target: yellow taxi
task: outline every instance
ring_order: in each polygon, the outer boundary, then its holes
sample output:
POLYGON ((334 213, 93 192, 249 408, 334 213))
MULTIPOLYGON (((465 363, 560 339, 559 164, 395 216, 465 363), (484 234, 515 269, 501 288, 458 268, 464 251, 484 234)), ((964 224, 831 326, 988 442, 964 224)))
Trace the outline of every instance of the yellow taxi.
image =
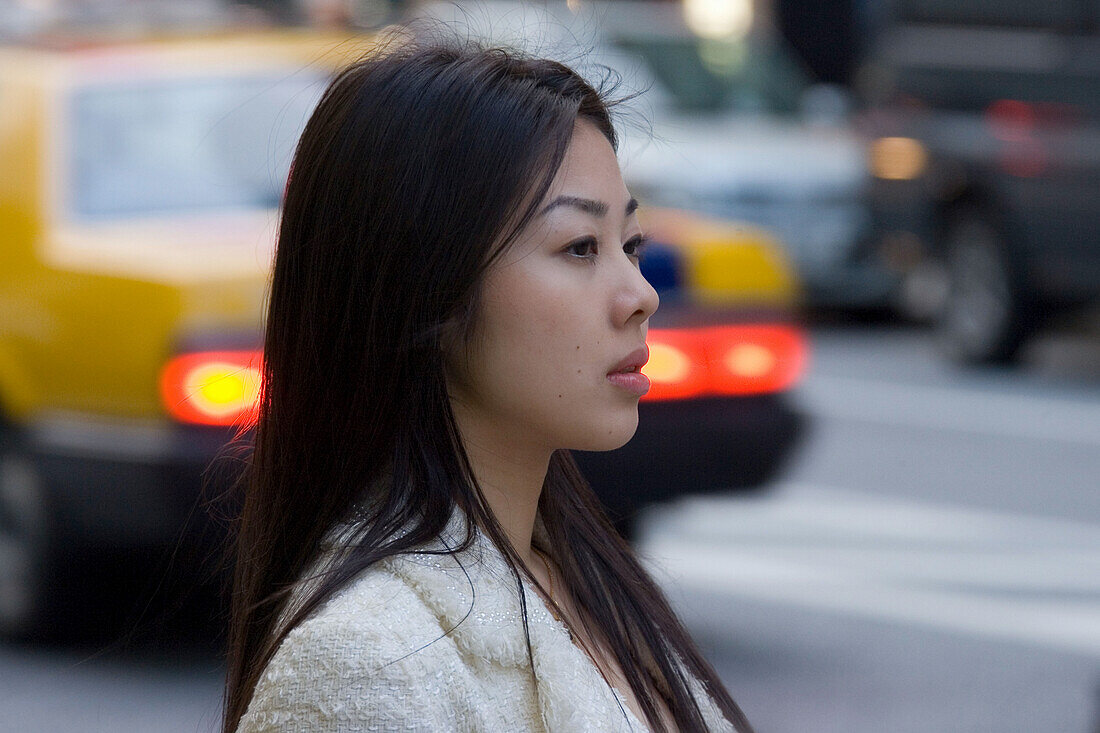
MULTIPOLYGON (((288 30, 276 32, 132 40, 51 39, 0 50, 0 635, 56 634, 60 622, 83 608, 107 550, 150 553, 207 541, 206 529, 189 520, 205 510, 202 473, 229 438, 247 425, 259 388, 263 304, 280 201, 297 137, 333 70, 369 50, 369 41, 288 30)), ((651 211, 648 223, 656 241, 643 267, 664 298, 650 336, 652 393, 645 399, 640 434, 623 451, 578 456, 594 485, 626 529, 638 507, 682 493, 759 484, 774 472, 796 438, 799 420, 787 394, 801 376, 807 354, 804 336, 791 319, 798 292, 777 242, 765 233, 674 211, 651 211)))
POLYGON ((227 430, 255 393, 253 356, 259 346, 262 303, 280 200, 296 139, 333 70, 369 49, 368 42, 304 31, 283 30, 218 36, 123 39, 56 37, 0 49, 0 633, 46 630, 53 612, 81 602, 87 573, 102 548, 162 548, 178 540, 183 520, 197 506, 200 470, 226 440, 227 430))

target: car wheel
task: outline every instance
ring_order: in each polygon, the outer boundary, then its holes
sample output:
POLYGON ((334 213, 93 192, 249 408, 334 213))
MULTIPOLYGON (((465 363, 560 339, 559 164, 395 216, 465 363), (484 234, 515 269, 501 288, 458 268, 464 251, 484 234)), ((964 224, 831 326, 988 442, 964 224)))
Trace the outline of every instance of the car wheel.
POLYGON ((944 244, 944 265, 948 279, 947 293, 936 322, 940 345, 950 358, 963 364, 1006 363, 1014 359, 1028 334, 1027 307, 1002 235, 990 220, 975 209, 965 209, 954 213, 948 222, 944 244))
POLYGON ((43 628, 47 603, 47 580, 49 545, 48 521, 41 478, 34 462, 12 448, 2 447, 0 451, 0 634, 9 637, 25 637, 33 635, 43 628))

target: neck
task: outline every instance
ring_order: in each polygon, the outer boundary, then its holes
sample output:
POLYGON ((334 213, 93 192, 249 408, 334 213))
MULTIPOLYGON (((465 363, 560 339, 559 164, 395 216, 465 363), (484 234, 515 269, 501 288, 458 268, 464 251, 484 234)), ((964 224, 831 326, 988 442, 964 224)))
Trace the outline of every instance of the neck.
POLYGON ((475 419, 456 402, 454 406, 454 414, 472 470, 490 510, 517 554, 529 564, 535 560, 531 550, 531 540, 538 509, 538 504, 552 451, 520 440, 475 419))

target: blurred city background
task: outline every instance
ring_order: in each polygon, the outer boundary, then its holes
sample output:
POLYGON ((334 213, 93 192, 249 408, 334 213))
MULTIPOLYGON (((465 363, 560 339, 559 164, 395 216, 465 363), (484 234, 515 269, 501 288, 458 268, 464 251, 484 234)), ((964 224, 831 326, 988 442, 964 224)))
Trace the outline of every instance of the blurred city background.
POLYGON ((0 19, 0 731, 215 731, 220 716, 222 543, 235 498, 226 490, 245 447, 225 448, 257 399, 263 297, 280 202, 296 138, 332 72, 366 52, 386 26, 414 19, 558 57, 636 97, 620 111, 622 168, 655 242, 641 266, 663 298, 650 330, 652 392, 642 401, 640 434, 620 452, 577 456, 622 531, 633 540, 737 700, 761 733, 906 733, 956 731, 1100 733, 1100 2, 1096 0, 645 0, 445 3, 407 0, 149 0, 4 0, 0 19))

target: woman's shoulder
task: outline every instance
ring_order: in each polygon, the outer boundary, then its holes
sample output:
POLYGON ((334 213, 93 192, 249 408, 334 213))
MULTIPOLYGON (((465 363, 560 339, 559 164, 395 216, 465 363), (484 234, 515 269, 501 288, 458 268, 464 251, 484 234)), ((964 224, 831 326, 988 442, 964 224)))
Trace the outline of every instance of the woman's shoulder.
POLYGON ((420 695, 411 700, 409 691, 429 689, 425 683, 448 653, 445 636, 436 618, 390 563, 382 562, 368 569, 287 633, 258 682, 246 715, 242 719, 239 731, 290 730, 343 730, 349 721, 361 721, 375 714, 421 717, 430 711, 433 701, 420 695))
MULTIPOLYGON (((300 648, 325 653, 321 643, 336 645, 342 650, 352 650, 361 664, 370 665, 379 654, 384 660, 393 646, 402 649, 411 641, 428 641, 439 636, 452 615, 468 609, 460 601, 455 609, 440 607, 439 598, 448 596, 447 590, 469 580, 471 572, 478 573, 469 550, 458 551, 459 522, 457 518, 448 525, 446 537, 381 559, 358 573, 286 635, 280 651, 287 655, 300 648)), ((300 579, 283 616, 284 622, 295 614, 301 604, 315 592, 327 572, 347 561, 355 546, 356 526, 349 524, 336 526, 324 540, 318 557, 300 579)))
POLYGON ((300 652, 313 656, 348 656, 368 668, 373 662, 386 663, 391 648, 404 648, 407 641, 432 633, 438 634, 438 622, 416 590, 398 569, 401 560, 388 558, 363 571, 287 634, 279 651, 285 656, 300 652))

